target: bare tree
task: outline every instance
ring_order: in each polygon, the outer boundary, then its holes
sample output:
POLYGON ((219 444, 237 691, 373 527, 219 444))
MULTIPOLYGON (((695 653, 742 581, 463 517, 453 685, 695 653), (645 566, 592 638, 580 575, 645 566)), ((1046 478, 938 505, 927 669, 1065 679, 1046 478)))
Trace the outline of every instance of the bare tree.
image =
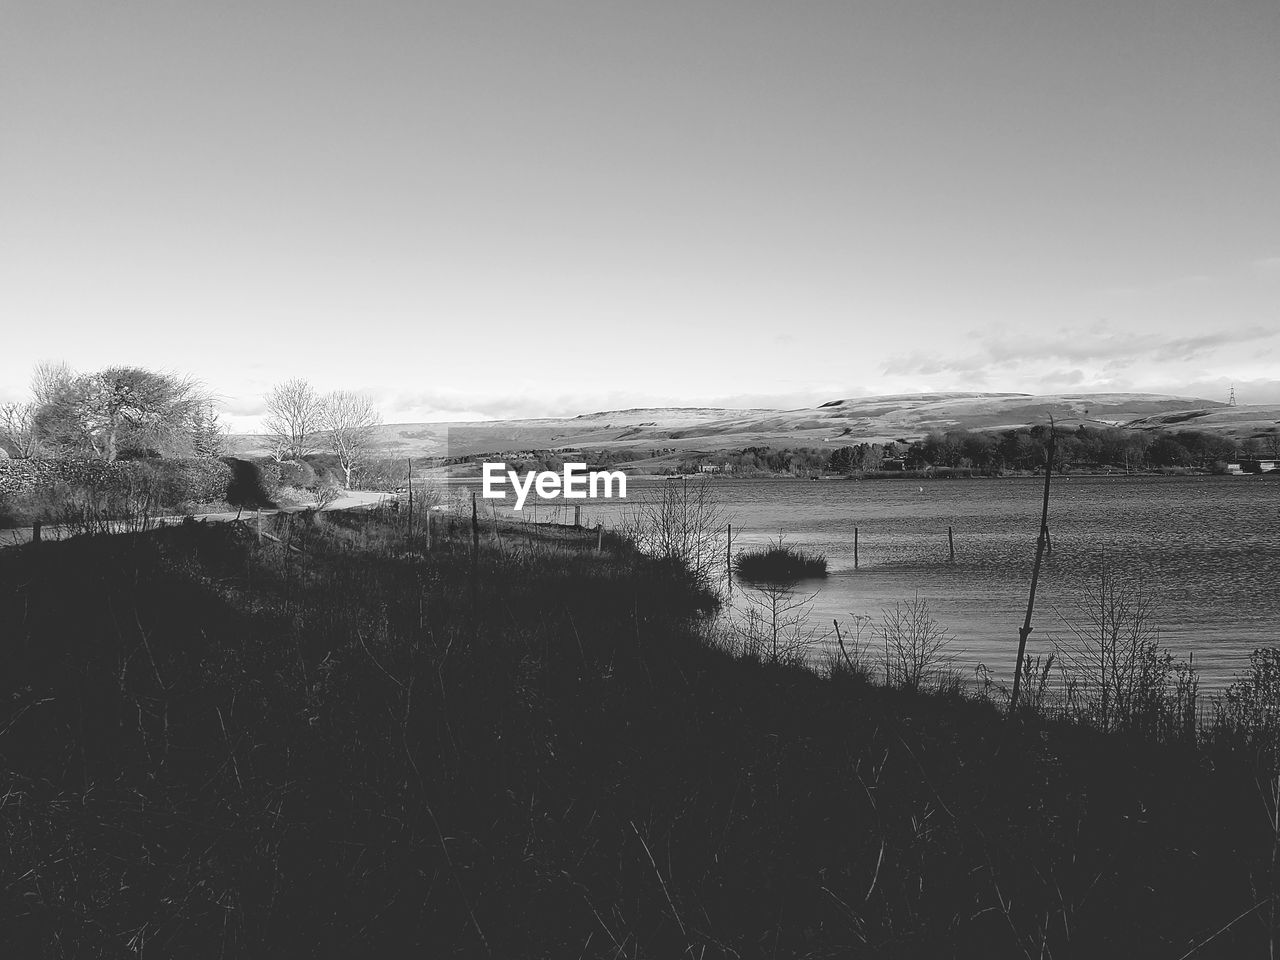
POLYGON ((38 455, 41 447, 36 429, 36 416, 37 406, 33 403, 19 403, 13 402, 0 406, 0 441, 12 456, 18 458, 30 458, 38 455))
POLYGON ((53 402, 71 383, 75 377, 73 370, 65 361, 42 361, 34 369, 31 382, 32 402, 38 407, 53 402))
POLYGON ((319 424, 326 433, 330 448, 338 458, 346 479, 346 487, 350 489, 352 474, 373 452, 376 438, 376 428, 381 422, 380 415, 369 396, 349 391, 334 391, 325 395, 320 402, 319 424))
POLYGON ((324 411, 322 399, 306 379, 294 378, 274 386, 266 398, 267 413, 264 423, 272 456, 277 462, 300 458, 316 451, 318 447, 315 436, 320 429, 324 411))
POLYGON ((762 659, 772 663, 802 663, 808 650, 824 640, 808 622, 817 593, 800 595, 795 592, 797 580, 783 582, 767 582, 754 585, 744 594, 746 602, 738 628, 742 651, 745 655, 762 659))

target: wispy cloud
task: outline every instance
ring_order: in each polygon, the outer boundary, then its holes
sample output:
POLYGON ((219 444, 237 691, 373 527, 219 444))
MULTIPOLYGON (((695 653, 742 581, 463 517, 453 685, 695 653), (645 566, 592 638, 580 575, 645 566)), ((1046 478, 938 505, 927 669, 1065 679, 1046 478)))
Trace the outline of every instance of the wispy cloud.
POLYGON ((1187 362, 1205 358, 1224 348, 1277 338, 1277 331, 1257 325, 1196 335, 1171 338, 1159 334, 1112 332, 1102 323, 1079 332, 1062 330, 1050 334, 997 331, 975 336, 976 348, 956 356, 949 356, 930 351, 916 351, 893 356, 885 363, 883 371, 886 376, 936 376, 948 374, 970 378, 987 378, 993 373, 1065 363, 1076 367, 1082 381, 1088 379, 1090 367, 1098 375, 1142 364, 1187 362))

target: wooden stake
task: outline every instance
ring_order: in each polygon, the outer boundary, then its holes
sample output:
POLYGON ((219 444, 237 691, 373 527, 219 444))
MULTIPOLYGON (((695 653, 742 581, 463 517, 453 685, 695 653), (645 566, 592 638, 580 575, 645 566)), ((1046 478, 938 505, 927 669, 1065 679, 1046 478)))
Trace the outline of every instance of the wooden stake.
POLYGON ((855 569, 859 568, 859 530, 857 526, 855 526, 854 533, 854 557, 855 569))
POLYGON ((40 521, 34 521, 32 528, 32 536, 31 543, 37 545, 41 543, 42 535, 42 525, 40 521))
POLYGON ((1033 569, 1028 602, 1024 623, 1019 632, 1019 644, 1015 670, 1014 684, 1010 702, 1009 719, 1014 716, 1018 699, 1027 639, 1033 628, 1031 624, 1035 597, 1042 560, 1048 538, 1048 527, 1047 523, 1051 477, 1054 456, 1055 434, 1051 417, 1050 422, 1051 429, 1046 450, 1045 481, 1043 493, 1042 518, 1033 569))
POLYGON ((949 524, 948 529, 949 551, 950 557, 950 561, 954 562, 955 558, 955 554, 953 532, 953 528, 949 524))
POLYGON ((731 577, 732 567, 732 525, 728 523, 727 530, 726 557, 726 575, 731 577))
POLYGON ((596 550, 597 554, 602 553, 602 522, 597 522, 597 539, 596 550))
POLYGON ((581 528, 581 505, 574 505, 574 528, 581 528))

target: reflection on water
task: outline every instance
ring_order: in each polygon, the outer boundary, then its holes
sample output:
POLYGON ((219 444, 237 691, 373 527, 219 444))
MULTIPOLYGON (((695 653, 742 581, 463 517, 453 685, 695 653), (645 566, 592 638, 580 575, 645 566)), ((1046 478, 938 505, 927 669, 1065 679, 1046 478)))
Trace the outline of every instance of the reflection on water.
MULTIPOLYGON (((801 584, 801 589, 818 592, 812 615, 819 625, 854 615, 879 616, 883 607, 918 593, 958 639, 952 647, 962 670, 983 662, 999 675, 1011 673, 1033 562, 1043 480, 1024 478, 963 481, 721 481, 714 486, 733 522, 735 548, 758 545, 783 534, 788 542, 820 550, 828 556, 830 577, 801 584), (947 527, 954 528, 956 559, 949 561, 947 527), (854 527, 858 527, 858 569, 854 569, 854 527)), ((1255 477, 1155 478, 1054 478, 1049 518, 1053 545, 1042 572, 1029 651, 1039 654, 1070 633, 1063 619, 1072 615, 1086 586, 1103 568, 1137 582, 1151 597, 1162 641, 1179 656, 1194 652, 1204 687, 1217 687, 1244 668, 1251 649, 1276 642, 1280 607, 1280 480, 1255 477)), ((615 523, 625 504, 586 500, 583 523, 615 523)), ((554 519, 556 507, 543 502, 538 520, 554 519)), ((630 492, 640 495, 643 481, 634 482, 630 492)))

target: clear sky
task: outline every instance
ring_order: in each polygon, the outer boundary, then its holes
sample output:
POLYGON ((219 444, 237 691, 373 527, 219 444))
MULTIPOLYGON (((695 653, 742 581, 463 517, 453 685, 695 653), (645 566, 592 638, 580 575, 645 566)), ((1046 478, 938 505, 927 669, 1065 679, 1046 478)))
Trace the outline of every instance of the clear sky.
POLYGON ((1224 399, 1233 382, 1242 402, 1280 402, 1280 5, 1273 0, 732 0, 413 0, 112 0, 0 0, 0 400, 22 398, 35 361, 64 358, 79 370, 126 362, 196 374, 224 399, 231 424, 252 429, 266 389, 285 377, 376 392, 388 421, 577 413, 625 406, 717 404, 798 405, 858 394, 932 390, 1155 390, 1224 399))

